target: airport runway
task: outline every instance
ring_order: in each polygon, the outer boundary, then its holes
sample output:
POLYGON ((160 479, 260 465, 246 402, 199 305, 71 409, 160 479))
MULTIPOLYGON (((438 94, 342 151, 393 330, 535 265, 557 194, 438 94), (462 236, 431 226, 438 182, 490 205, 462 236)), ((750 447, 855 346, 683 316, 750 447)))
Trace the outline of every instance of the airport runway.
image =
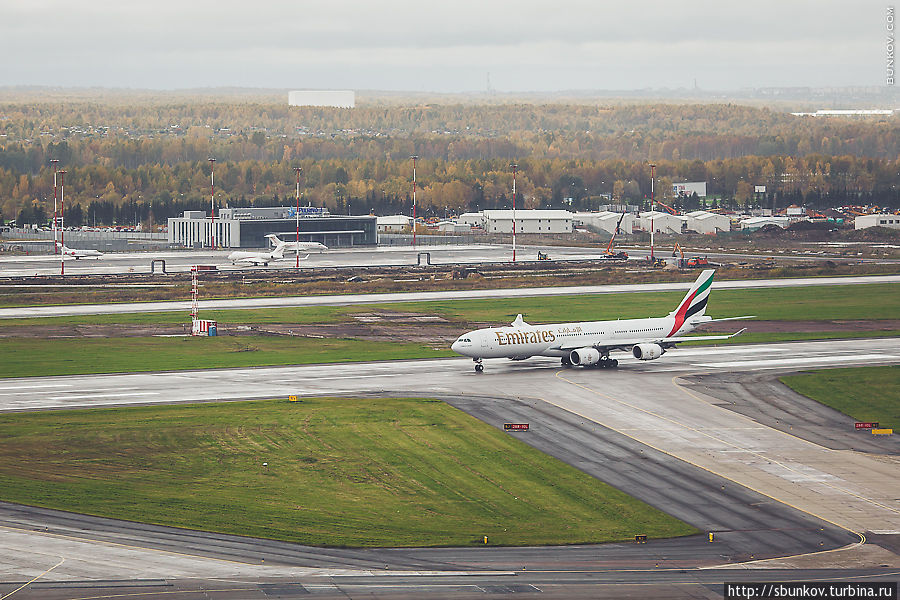
MULTIPOLYGON (((360 248, 335 248, 322 253, 311 253, 307 259, 301 261, 301 269, 343 267, 398 266, 410 266, 419 264, 420 254, 429 253, 432 265, 502 263, 513 260, 510 245, 475 244, 470 245, 421 246, 414 248, 407 246, 384 246, 360 248)), ((154 252, 105 253, 101 259, 66 259, 65 264, 66 275, 101 274, 150 273, 152 259, 164 259, 167 272, 186 272, 194 265, 214 265, 220 270, 253 272, 253 268, 233 265, 226 257, 235 249, 206 250, 169 250, 154 252)), ((27 256, 0 256, 0 276, 21 277, 56 275, 60 274, 60 261, 58 256, 46 254, 35 254, 27 256)), ((539 251, 556 261, 602 261, 605 246, 579 247, 520 245, 517 252, 517 261, 535 262, 539 251)), ((855 257, 851 258, 829 255, 819 250, 804 253, 794 252, 776 252, 774 256, 799 262, 819 262, 828 260, 836 262, 886 262, 855 257)), ((772 253, 726 253, 719 251, 697 252, 715 262, 739 262, 751 259, 758 260, 773 256, 772 253)), ((622 246, 632 260, 641 260, 649 256, 649 249, 622 246)), ((294 269, 296 261, 290 253, 283 261, 270 263, 268 269, 294 269)), ((655 253, 657 257, 671 258, 671 247, 660 247, 655 253)), ((426 264, 426 256, 421 256, 422 264, 426 264)))
MULTIPOLYGON (((487 361, 485 374, 476 375, 469 359, 459 359, 1 380, 0 407, 3 411, 272 397, 328 394, 411 395, 437 396, 498 427, 508 420, 530 422, 532 430, 515 436, 707 531, 717 532, 713 545, 700 536, 647 543, 560 548, 325 551, 275 543, 193 533, 0 505, 1 581, 26 581, 67 557, 52 573, 59 580, 110 579, 111 593, 165 590, 176 594, 202 582, 213 588, 225 578, 247 585, 238 597, 265 597, 265 585, 296 585, 289 594, 372 594, 446 597, 490 593, 543 593, 549 597, 620 597, 625 585, 632 596, 720 598, 722 580, 763 580, 773 573, 722 570, 734 562, 852 546, 815 557, 768 560, 754 566, 791 568, 775 580, 829 576, 896 577, 897 558, 900 518, 896 484, 900 470, 893 440, 884 440, 884 456, 874 446, 865 453, 834 448, 834 435, 823 445, 794 436, 790 427, 804 424, 803 414, 792 415, 785 431, 765 425, 766 415, 747 410, 742 414, 687 380, 694 375, 761 374, 812 367, 900 363, 900 340, 893 338, 677 349, 648 364, 625 358, 618 370, 561 369, 556 361, 540 358, 522 362, 487 361), (378 574, 412 570, 421 576, 374 578, 378 574), (875 542, 854 548, 860 537, 848 531, 861 532, 875 542), (449 577, 428 578, 437 571, 449 577)), ((53 588, 38 588, 28 597, 79 597, 68 582, 53 588)), ((853 430, 850 418, 828 416, 846 431, 844 442, 866 434, 853 430)))
MULTIPOLYGON (((567 295, 632 293, 670 291, 687 291, 693 282, 614 284, 591 286, 575 286, 424 292, 412 292, 251 298, 243 299, 201 300, 199 304, 200 310, 278 308, 310 306, 333 306, 438 300, 520 297, 533 297, 567 295)), ((174 301, 121 303, 115 304, 41 306, 0 308, 0 318, 19 318, 155 312, 190 311, 190 301, 174 301)), ((869 275, 865 276, 720 281, 713 283, 716 290, 822 286, 900 282, 900 275, 869 275)))

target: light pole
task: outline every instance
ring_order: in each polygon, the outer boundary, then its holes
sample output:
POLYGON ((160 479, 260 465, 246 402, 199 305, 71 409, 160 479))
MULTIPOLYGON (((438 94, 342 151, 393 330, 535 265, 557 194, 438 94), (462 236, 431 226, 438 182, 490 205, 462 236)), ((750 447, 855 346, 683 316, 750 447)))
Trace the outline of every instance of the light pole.
POLYGON ((54 171, 53 179, 54 193, 53 195, 54 199, 53 227, 54 245, 54 254, 60 252, 58 244, 57 227, 58 223, 57 190, 57 174, 59 159, 51 159, 51 163, 54 171))
POLYGON ((516 263, 516 180, 518 165, 514 163, 511 166, 513 173, 512 208, 512 262, 516 263))
POLYGON ((296 245, 295 249, 296 255, 296 263, 295 267, 299 272, 299 238, 300 206, 300 175, 302 168, 300 167, 295 167, 294 170, 296 174, 296 245))
POLYGON ((215 228, 214 193, 214 164, 216 159, 211 156, 208 160, 210 166, 211 188, 211 242, 210 247, 214 250, 216 249, 215 228))
POLYGON ((416 173, 416 167, 418 158, 417 154, 410 157, 413 162, 413 222, 412 226, 413 232, 413 239, 412 244, 415 249, 416 243, 417 216, 416 213, 416 190, 417 186, 416 173))

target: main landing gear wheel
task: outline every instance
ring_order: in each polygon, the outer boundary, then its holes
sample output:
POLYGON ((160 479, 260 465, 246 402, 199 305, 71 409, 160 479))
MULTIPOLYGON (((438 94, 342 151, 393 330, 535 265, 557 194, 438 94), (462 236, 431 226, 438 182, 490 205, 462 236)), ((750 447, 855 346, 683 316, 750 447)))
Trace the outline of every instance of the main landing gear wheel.
POLYGON ((600 368, 616 368, 618 365, 618 359, 610 359, 607 357, 602 357, 597 365, 600 368))
POLYGON ((568 356, 565 356, 561 358, 561 362, 562 366, 566 367, 570 367, 572 365, 571 361, 568 356))

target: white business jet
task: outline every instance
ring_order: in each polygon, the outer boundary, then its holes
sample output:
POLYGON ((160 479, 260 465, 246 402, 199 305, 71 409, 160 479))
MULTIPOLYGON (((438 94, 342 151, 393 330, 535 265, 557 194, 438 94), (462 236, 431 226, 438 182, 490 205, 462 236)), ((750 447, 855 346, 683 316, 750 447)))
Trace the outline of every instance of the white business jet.
POLYGON ((266 266, 271 262, 283 260, 286 243, 279 241, 274 250, 270 252, 233 251, 226 257, 235 265, 240 264, 245 265, 266 266))

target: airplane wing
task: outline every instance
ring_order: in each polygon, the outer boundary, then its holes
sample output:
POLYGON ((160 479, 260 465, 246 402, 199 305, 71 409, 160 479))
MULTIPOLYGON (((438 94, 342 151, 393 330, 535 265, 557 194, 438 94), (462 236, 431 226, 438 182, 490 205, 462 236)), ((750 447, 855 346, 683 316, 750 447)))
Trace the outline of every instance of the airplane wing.
POLYGON ((559 350, 568 351, 586 347, 593 347, 599 350, 609 350, 618 349, 627 351, 636 344, 649 343, 657 344, 665 348, 669 348, 674 347, 677 343, 701 341, 713 341, 730 339, 743 333, 747 328, 743 328, 733 334, 725 335, 693 336, 641 338, 622 339, 616 340, 612 343, 584 344, 586 343, 579 344, 570 342, 553 348, 559 350))
POLYGON ((730 321, 738 320, 742 320, 753 319, 757 318, 755 315, 743 316, 712 319, 703 322, 703 324, 710 323, 730 321))

